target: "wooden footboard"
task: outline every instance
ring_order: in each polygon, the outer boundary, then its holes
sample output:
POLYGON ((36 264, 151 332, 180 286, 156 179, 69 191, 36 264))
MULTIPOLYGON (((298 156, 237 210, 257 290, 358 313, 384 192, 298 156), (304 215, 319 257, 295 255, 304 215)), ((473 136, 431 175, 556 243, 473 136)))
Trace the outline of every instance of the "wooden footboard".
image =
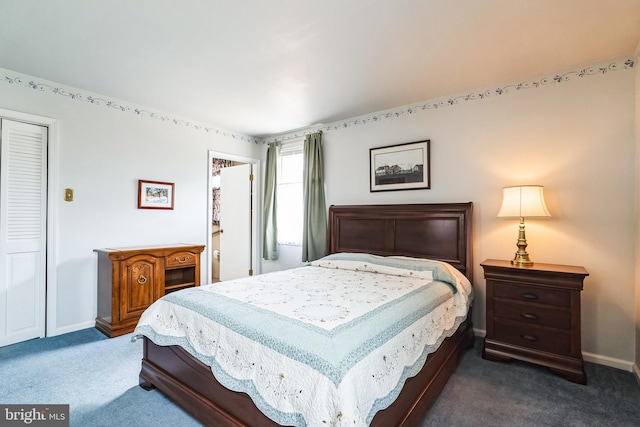
MULTIPOLYGON (((210 368, 193 357, 180 347, 176 346, 161 347, 145 337, 140 384, 145 389, 157 388, 205 425, 220 427, 275 427, 279 425, 263 415, 255 405, 247 394, 228 390, 214 378, 210 368)), ((457 332, 445 340, 437 351, 429 356, 423 368, 418 375, 407 380, 397 400, 386 409, 377 413, 370 426, 386 427, 397 426, 407 427, 419 425, 428 409, 436 399, 457 365, 464 351, 473 346, 473 333, 470 319, 460 326, 457 332)))

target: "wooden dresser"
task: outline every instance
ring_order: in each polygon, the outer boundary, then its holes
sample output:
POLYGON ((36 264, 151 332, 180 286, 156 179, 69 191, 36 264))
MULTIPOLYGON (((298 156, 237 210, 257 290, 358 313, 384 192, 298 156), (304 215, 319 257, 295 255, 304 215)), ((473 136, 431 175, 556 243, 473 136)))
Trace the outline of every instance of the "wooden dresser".
POLYGON ((200 254, 205 249, 203 245, 177 244, 159 247, 111 248, 94 250, 98 255, 98 306, 96 322, 96 328, 110 337, 122 335, 133 331, 143 311, 156 300, 168 293, 177 290, 200 285, 200 254))
POLYGON ((513 266, 510 261, 488 259, 482 263, 486 282, 486 334, 483 351, 483 358, 495 361, 505 361, 512 358, 549 367, 554 372, 573 382, 586 384, 586 377, 581 349, 581 322, 580 293, 583 288, 583 280, 588 274, 584 267, 537 263, 531 266, 513 266))

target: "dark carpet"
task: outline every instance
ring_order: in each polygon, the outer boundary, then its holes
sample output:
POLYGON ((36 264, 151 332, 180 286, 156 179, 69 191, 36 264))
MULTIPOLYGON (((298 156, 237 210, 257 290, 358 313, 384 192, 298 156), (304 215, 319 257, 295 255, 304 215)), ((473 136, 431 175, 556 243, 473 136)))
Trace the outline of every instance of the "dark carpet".
MULTIPOLYGON (((142 351, 141 341, 131 342, 130 334, 109 340, 93 328, 59 336, 35 340, 0 348, 0 404, 69 404, 71 425, 80 427, 161 426, 189 427, 201 425, 157 391, 146 392, 137 385, 142 351)), ((440 397, 424 419, 424 426, 640 426, 640 386, 632 373, 589 363, 586 367, 588 382, 586 386, 571 383, 543 368, 519 362, 499 363, 486 361, 481 358, 481 340, 477 338, 474 349, 467 352, 440 397)))
POLYGON ((592 363, 586 363, 587 385, 574 384, 554 374, 546 368, 518 361, 504 363, 487 361, 481 358, 482 340, 477 338, 473 349, 466 354, 437 401, 426 417, 423 426, 514 426, 523 427, 532 426, 640 426, 640 385, 632 373, 592 363))

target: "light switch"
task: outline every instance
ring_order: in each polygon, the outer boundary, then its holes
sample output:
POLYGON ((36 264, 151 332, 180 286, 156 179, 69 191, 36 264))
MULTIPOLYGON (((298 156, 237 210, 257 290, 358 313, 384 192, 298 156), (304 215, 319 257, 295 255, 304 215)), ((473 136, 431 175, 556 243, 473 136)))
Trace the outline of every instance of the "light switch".
POLYGON ((68 202, 74 201, 73 200, 73 189, 69 188, 66 188, 65 191, 64 196, 64 200, 68 202))

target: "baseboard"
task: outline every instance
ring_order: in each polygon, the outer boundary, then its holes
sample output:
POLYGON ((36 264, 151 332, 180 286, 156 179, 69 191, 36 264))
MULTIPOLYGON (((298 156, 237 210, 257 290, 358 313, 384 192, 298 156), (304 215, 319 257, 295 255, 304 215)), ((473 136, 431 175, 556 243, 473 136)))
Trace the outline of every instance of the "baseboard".
POLYGON ((95 327, 95 321, 87 321, 89 322, 84 322, 60 328, 56 328, 53 332, 46 336, 56 336, 72 332, 75 332, 84 329, 95 327))
MULTIPOLYGON (((640 383, 640 368, 632 362, 592 353, 587 352, 583 352, 583 359, 587 362, 589 362, 611 367, 629 372, 634 372, 640 383)), ((475 328, 473 329, 475 337, 486 337, 486 330, 475 328)))
POLYGON ((610 357, 591 353, 587 352, 583 352, 583 357, 585 361, 615 368, 623 370, 628 372, 632 372, 633 362, 610 357))
POLYGON ((473 328, 474 336, 478 337, 482 337, 482 338, 486 336, 486 330, 483 329, 473 328))

